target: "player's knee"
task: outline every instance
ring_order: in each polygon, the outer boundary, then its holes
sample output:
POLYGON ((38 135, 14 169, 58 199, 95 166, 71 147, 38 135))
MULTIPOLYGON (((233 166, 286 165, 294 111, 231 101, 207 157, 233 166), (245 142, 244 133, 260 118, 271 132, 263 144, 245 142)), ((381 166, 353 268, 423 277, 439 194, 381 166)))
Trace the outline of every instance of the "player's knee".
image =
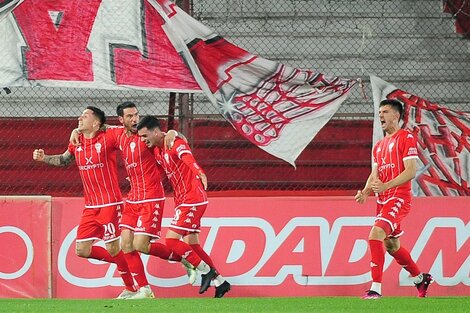
POLYGON ((110 243, 107 243, 106 245, 106 249, 111 256, 114 257, 120 252, 121 248, 119 244, 119 241, 114 241, 110 243))
POLYGON ((85 246, 77 246, 75 252, 78 257, 87 258, 90 256, 91 251, 89 247, 85 246))
POLYGON ((132 242, 126 241, 121 241, 121 248, 124 253, 129 253, 133 251, 134 251, 134 247, 132 242))
POLYGON ((149 252, 149 243, 143 242, 135 242, 134 245, 135 250, 136 250, 142 253, 148 254, 149 252))

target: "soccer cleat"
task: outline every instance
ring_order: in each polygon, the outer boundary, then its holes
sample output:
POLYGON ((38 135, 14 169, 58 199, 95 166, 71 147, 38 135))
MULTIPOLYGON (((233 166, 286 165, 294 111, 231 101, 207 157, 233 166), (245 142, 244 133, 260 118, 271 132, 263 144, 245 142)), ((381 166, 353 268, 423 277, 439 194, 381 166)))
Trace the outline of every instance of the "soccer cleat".
POLYGON ((136 293, 127 299, 133 300, 142 299, 149 299, 154 298, 154 295, 149 285, 146 286, 140 287, 136 293))
POLYGON ((131 291, 127 289, 124 289, 119 296, 114 299, 116 299, 120 300, 124 299, 128 299, 136 294, 137 294, 137 292, 131 291))
POLYGON ((426 297, 427 293, 427 290, 430 284, 434 281, 432 275, 431 275, 427 273, 423 273, 423 280, 419 283, 415 283, 415 285, 418 291, 418 297, 426 297))
POLYGON ((210 286, 211 282, 217 275, 217 274, 214 268, 211 268, 209 272, 206 274, 202 274, 201 277, 201 284, 199 292, 199 294, 203 294, 210 286))
POLYGON ((368 290, 365 295, 361 297, 361 299, 366 300, 376 300, 381 298, 382 296, 382 295, 372 290, 368 290))
POLYGON ((197 271, 194 266, 185 259, 183 258, 181 261, 181 262, 187 273, 189 284, 193 285, 195 282, 197 278, 197 271))
POLYGON ((217 287, 216 286, 215 294, 214 298, 222 298, 225 294, 226 293, 231 290, 231 285, 228 281, 224 281, 222 284, 217 287))

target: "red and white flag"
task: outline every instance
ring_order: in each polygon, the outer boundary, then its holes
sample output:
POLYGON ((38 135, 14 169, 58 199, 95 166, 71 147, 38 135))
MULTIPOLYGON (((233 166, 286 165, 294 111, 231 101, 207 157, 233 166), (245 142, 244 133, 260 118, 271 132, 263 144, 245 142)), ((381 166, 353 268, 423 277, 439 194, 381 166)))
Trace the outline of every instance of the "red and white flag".
POLYGON ((4 18, 20 4, 25 0, 0 0, 0 20, 2 20, 4 18))
POLYGON ((230 124, 244 137, 267 152, 294 165, 297 157, 325 124, 330 120, 357 81, 325 76, 322 73, 294 68, 256 56, 230 43, 210 29, 194 19, 168 0, 147 0, 159 12, 165 22, 162 27, 180 55, 184 58, 201 89, 230 124))
POLYGON ((370 76, 373 94, 375 111, 374 128, 374 143, 384 136, 380 127, 377 114, 380 101, 387 99, 396 99, 404 104, 404 114, 402 128, 410 130, 417 136, 419 157, 417 174, 413 182, 412 189, 414 196, 470 196, 470 139, 470 114, 455 111, 439 105, 402 90, 387 82, 375 76, 370 76))

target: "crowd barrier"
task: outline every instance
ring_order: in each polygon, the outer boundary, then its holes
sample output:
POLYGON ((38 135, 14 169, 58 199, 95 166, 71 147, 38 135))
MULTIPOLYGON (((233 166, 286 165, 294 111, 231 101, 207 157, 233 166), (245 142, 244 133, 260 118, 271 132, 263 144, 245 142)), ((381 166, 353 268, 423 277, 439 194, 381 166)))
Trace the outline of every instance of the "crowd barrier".
MULTIPOLYGON (((374 220, 375 198, 370 198, 365 205, 359 205, 350 197, 342 196, 320 197, 306 196, 254 197, 212 197, 202 223, 201 243, 213 259, 219 270, 234 286, 228 297, 328 296, 359 296, 369 287, 371 278, 367 245, 368 232, 374 220)), ((2 247, 0 251, 0 298, 111 298, 117 296, 123 287, 115 265, 77 257, 74 252, 76 228, 83 206, 83 198, 68 198, 1 196, 0 201, 0 240, 2 247)), ((403 224, 404 234, 402 241, 423 271, 432 273, 436 282, 430 287, 429 296, 470 296, 470 222, 470 199, 466 197, 424 197, 414 199, 412 211, 403 224)), ((199 280, 192 286, 188 285, 184 270, 180 264, 142 255, 149 281, 157 297, 199 297, 198 290, 199 280)), ((385 264, 383 294, 389 296, 415 296, 416 291, 406 272, 387 256, 385 264)), ((173 198, 167 198, 163 223, 163 235, 171 220, 173 207, 173 198)), ((211 288, 203 297, 213 297, 211 288)))

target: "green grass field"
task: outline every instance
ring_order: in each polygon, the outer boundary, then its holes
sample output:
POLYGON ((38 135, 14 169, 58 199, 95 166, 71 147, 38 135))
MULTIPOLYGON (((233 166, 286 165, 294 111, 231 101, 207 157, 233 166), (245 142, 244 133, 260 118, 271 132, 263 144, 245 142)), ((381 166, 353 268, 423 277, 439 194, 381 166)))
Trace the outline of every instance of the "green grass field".
POLYGON ((310 312, 355 312, 378 313, 427 312, 437 313, 452 312, 470 312, 470 297, 439 297, 422 299, 409 297, 391 297, 366 301, 351 297, 303 297, 301 298, 226 298, 222 299, 202 298, 181 298, 142 300, 74 300, 48 299, 0 299, 0 312, 16 313, 43 312, 85 313, 100 312, 153 312, 157 313, 166 312, 176 313, 181 312, 193 313, 198 312, 310 312))

